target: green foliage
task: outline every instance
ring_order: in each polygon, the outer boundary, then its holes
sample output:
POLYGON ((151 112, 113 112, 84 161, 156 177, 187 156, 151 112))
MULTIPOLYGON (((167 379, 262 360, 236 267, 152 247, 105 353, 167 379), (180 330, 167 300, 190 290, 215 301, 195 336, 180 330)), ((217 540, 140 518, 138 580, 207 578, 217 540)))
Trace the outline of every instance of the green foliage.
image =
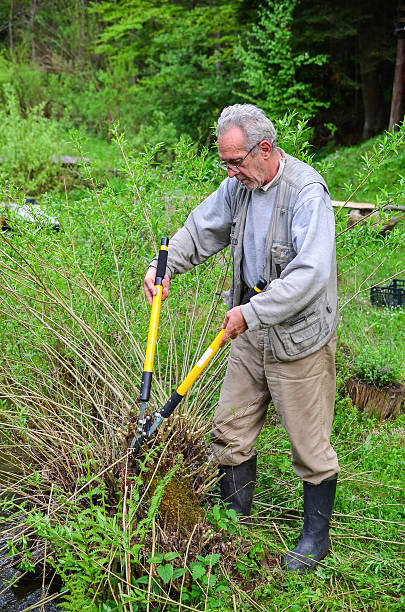
MULTIPOLYGON (((264 607, 280 609, 294 606, 296 610, 308 608, 343 611, 349 606, 376 611, 400 610, 402 605, 402 588, 397 573, 400 556, 403 475, 401 467, 404 460, 404 419, 403 414, 393 422, 382 424, 358 412, 345 397, 339 397, 336 404, 332 443, 338 454, 341 467, 331 528, 333 553, 328 555, 314 573, 304 577, 291 576, 281 572, 266 552, 264 559, 267 565, 265 575, 258 583, 251 596, 264 607)), ((256 494, 260 525, 259 538, 274 550, 278 558, 282 552, 296 544, 302 525, 302 484, 298 478, 291 479, 291 469, 280 470, 280 453, 289 452, 288 440, 285 431, 273 426, 276 417, 271 409, 268 426, 262 431, 259 450, 259 481, 256 494), (266 519, 260 517, 265 511, 266 519)), ((250 610, 248 605, 241 610, 250 610)))
MULTIPOLYGON (((119 176, 99 186, 86 168, 82 168, 82 189, 66 194, 51 193, 42 197, 49 210, 60 218, 65 231, 57 234, 24 225, 16 219, 11 233, 0 233, 2 292, 0 300, 1 325, 0 397, 7 400, 1 403, 2 441, 14 457, 16 448, 24 450, 15 460, 24 475, 24 495, 28 501, 23 524, 49 546, 56 570, 66 586, 63 605, 69 610, 91 610, 93 605, 110 605, 113 600, 129 601, 134 609, 145 610, 146 601, 165 602, 170 591, 181 587, 185 573, 182 561, 163 545, 156 544, 155 552, 164 556, 152 571, 151 584, 143 566, 150 553, 157 523, 164 507, 164 495, 176 496, 173 475, 181 463, 180 481, 192 490, 194 504, 189 504, 197 521, 204 520, 192 487, 196 481, 204 492, 204 478, 194 474, 192 481, 186 470, 201 470, 204 443, 181 432, 179 436, 189 453, 201 447, 196 459, 180 455, 178 446, 166 443, 164 452, 151 454, 160 470, 148 495, 139 493, 139 483, 146 484, 145 470, 125 478, 127 451, 122 429, 132 440, 147 332, 150 312, 140 292, 145 269, 154 253, 158 239, 178 226, 186 211, 207 193, 218 176, 207 150, 201 158, 190 144, 182 141, 177 145, 175 163, 156 163, 159 147, 125 158, 119 176), (52 499, 52 512, 43 503, 31 503, 37 494, 41 500, 52 499)), ((213 307, 217 304, 221 267, 214 262, 172 286, 172 302, 176 307, 176 325, 172 326, 168 303, 162 310, 158 354, 164 369, 156 366, 156 379, 150 405, 156 411, 181 376, 219 321, 213 307), (193 334, 188 324, 193 318, 199 333, 193 334), (210 288, 200 299, 198 286, 210 288), (176 354, 176 365, 170 360, 176 354)), ((193 422, 200 436, 206 426, 200 411, 207 407, 217 389, 202 392, 199 384, 183 409, 194 411, 193 422)), ((219 587, 208 566, 205 578, 194 585, 184 584, 183 598, 198 602, 208 589, 219 587)), ((12 541, 15 561, 30 570, 30 552, 17 539, 12 541)), ((210 539, 203 541, 197 529, 189 562, 193 561, 196 554, 209 555, 210 539)), ((115 131, 118 147, 125 148, 125 140, 115 131)), ((163 438, 173 436, 170 426, 162 431, 163 438)), ((214 367, 223 370, 223 362, 214 367)))
POLYGON ((382 343, 377 345, 371 344, 366 344, 355 358, 353 369, 354 376, 361 381, 377 387, 383 387, 390 386, 401 381, 403 372, 402 356, 399 352, 395 350, 391 343, 382 343))
POLYGON ((375 204, 378 212, 351 228, 347 228, 348 218, 346 210, 342 209, 336 213, 338 274, 340 305, 340 324, 338 328, 339 339, 344 351, 341 367, 347 375, 352 374, 366 382, 380 387, 402 379, 405 365, 402 347, 405 341, 402 309, 374 308, 370 302, 370 288, 376 285, 387 284, 387 280, 396 276, 402 278, 405 249, 403 238, 403 223, 400 219, 400 213, 386 209, 392 205, 404 205, 404 187, 401 175, 404 158, 404 126, 397 132, 386 133, 358 147, 343 148, 325 157, 315 156, 327 166, 326 178, 333 200, 367 201, 375 204), (381 227, 394 217, 398 217, 399 223, 384 236, 380 234, 381 227))
POLYGON ((167 141, 167 127, 175 131, 176 137, 185 134, 201 142, 206 135, 207 127, 222 107, 233 102, 232 88, 236 78, 234 57, 235 31, 239 26, 237 19, 242 4, 240 0, 229 2, 218 0, 208 3, 179 3, 130 0, 124 3, 106 1, 93 5, 93 11, 99 13, 106 25, 99 38, 98 50, 107 56, 115 71, 119 69, 131 83, 129 90, 133 100, 132 106, 135 122, 143 126, 136 142, 155 144, 163 140, 167 145, 174 142, 173 134, 167 141))
POLYGON ((178 558, 181 555, 177 552, 170 552, 166 553, 160 553, 156 554, 148 559, 149 564, 156 564, 157 568, 157 572, 159 576, 162 580, 164 584, 181 577, 187 572, 187 568, 179 568, 175 569, 171 563, 166 563, 178 558))
POLYGON ((313 157, 310 141, 312 136, 312 130, 308 124, 308 120, 302 119, 294 112, 290 113, 285 113, 282 117, 275 119, 274 124, 276 129, 278 145, 287 153, 298 158, 307 163, 311 164, 313 157))
POLYGON ((326 175, 328 185, 334 199, 343 201, 347 200, 363 202, 370 202, 381 207, 388 204, 403 205, 405 201, 405 190, 402 172, 405 161, 405 125, 401 124, 399 131, 387 132, 358 146, 348 147, 342 147, 335 152, 329 154, 328 149, 317 152, 315 159, 319 161, 326 161, 334 169, 326 175))
POLYGON ((240 45, 238 50, 242 63, 241 81, 247 85, 247 93, 249 100, 260 106, 271 117, 277 118, 282 116, 286 113, 295 111, 303 118, 313 117, 318 109, 329 104, 318 100, 313 96, 311 84, 299 80, 299 72, 302 67, 313 65, 321 66, 326 63, 328 57, 324 54, 311 55, 308 51, 302 52, 294 52, 292 45, 292 35, 293 13, 298 1, 268 0, 262 4, 259 11, 258 22, 253 25, 251 31, 246 38, 246 43, 240 45))
POLYGON ((43 112, 43 106, 34 107, 29 110, 27 116, 23 116, 19 103, 14 91, 9 85, 4 85, 5 108, 0 110, 0 146, 1 150, 0 171, 3 177, 13 185, 18 187, 28 194, 34 194, 42 190, 49 190, 55 185, 59 172, 59 167, 52 159, 52 155, 58 155, 63 138, 60 130, 56 123, 44 117, 43 112))
MULTIPOLYGON (((111 568, 112 572, 108 591, 113 592, 118 591, 122 579, 118 574, 125 558, 131 565, 131 574, 127 565, 127 579, 131 579, 133 587, 128 590, 125 599, 134 602, 147 600, 142 587, 138 587, 138 580, 143 574, 141 553, 143 544, 157 515, 164 488, 170 481, 176 469, 176 465, 165 477, 156 489, 150 500, 147 516, 144 520, 139 520, 140 491, 142 487, 142 478, 146 478, 147 470, 142 470, 140 475, 130 478, 130 495, 118 504, 116 511, 112 512, 108 500, 108 489, 103 479, 94 477, 89 473, 80 483, 80 495, 76 496, 74 502, 63 498, 63 493, 59 491, 59 499, 62 503, 57 520, 53 520, 41 512, 33 510, 27 514, 26 521, 38 535, 52 547, 55 556, 49 561, 69 588, 64 597, 63 609, 75 611, 82 609, 91 610, 93 605, 98 606, 106 599, 106 589, 102 585, 105 568, 111 568)), ((158 566, 158 573, 164 584, 183 575, 183 571, 174 571, 170 564, 158 566)), ((161 560, 170 561, 178 557, 177 553, 166 553, 161 560)))
POLYGON ((224 508, 219 505, 214 505, 211 511, 208 516, 212 525, 218 530, 226 530, 227 533, 232 536, 238 533, 239 529, 240 529, 236 512, 232 509, 228 509, 224 508))
POLYGON ((0 42, 0 82, 13 84, 24 111, 43 102, 47 117, 59 119, 67 129, 85 126, 88 131, 106 136, 112 124, 119 120, 131 138, 139 133, 136 145, 165 141, 167 147, 184 133, 205 145, 210 136, 208 127, 223 106, 247 98, 258 101, 276 117, 290 110, 297 110, 301 117, 312 116, 317 138, 342 142, 359 138, 364 114, 363 101, 370 100, 375 111, 368 119, 368 136, 382 130, 388 119, 395 51, 395 41, 392 28, 398 1, 388 0, 386 10, 382 12, 378 0, 348 4, 345 0, 309 0, 249 2, 242 0, 190 0, 174 1, 106 0, 95 2, 80 0, 60 0, 49 9, 49 3, 19 0, 0 5, 0 23, 5 24, 0 42), (152 126, 157 135, 143 134, 141 128, 152 126), (369 74, 374 87, 368 88, 363 74, 369 74), (167 141, 166 124, 176 137, 167 141), (330 124, 337 126, 336 135, 330 133, 330 124))

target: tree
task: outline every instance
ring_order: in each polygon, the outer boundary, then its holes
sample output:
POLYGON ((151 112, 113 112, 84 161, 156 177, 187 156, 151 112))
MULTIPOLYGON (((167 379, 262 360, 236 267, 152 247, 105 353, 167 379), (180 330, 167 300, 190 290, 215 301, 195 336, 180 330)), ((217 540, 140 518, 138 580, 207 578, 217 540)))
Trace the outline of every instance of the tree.
POLYGON ((241 0, 179 1, 159 0, 126 0, 117 4, 106 0, 96 5, 91 9, 99 14, 105 25, 98 42, 98 49, 128 82, 128 94, 133 101, 134 112, 139 114, 139 121, 146 123, 156 120, 174 124, 177 134, 186 133, 200 141, 206 141, 212 119, 222 107, 236 100, 233 87, 239 72, 239 64, 235 56, 235 45, 241 26, 238 19, 239 11, 246 8, 241 0))
POLYGON ((397 20, 395 26, 395 31, 397 38, 397 47, 395 71, 391 107, 389 126, 390 131, 402 121, 404 116, 404 103, 405 81, 405 6, 404 2, 400 0, 398 7, 398 11, 397 20))
POLYGON ((316 120, 319 138, 324 130, 321 125, 332 122, 339 128, 336 134, 337 141, 350 135, 352 141, 368 138, 378 133, 388 124, 389 103, 392 86, 394 53, 394 40, 392 34, 392 25, 397 0, 387 0, 383 3, 379 0, 300 0, 294 15, 292 44, 294 49, 312 49, 312 53, 326 53, 329 58, 317 78, 310 67, 300 72, 302 80, 316 83, 317 96, 331 101, 330 110, 320 110, 316 120))
MULTIPOLYGON (((129 135, 141 134, 138 142, 174 141, 183 133, 202 143, 209 141, 212 121, 224 105, 247 100, 258 102, 275 119, 287 110, 298 111, 301 117, 310 116, 318 144, 323 144, 333 132, 338 143, 374 136, 388 124, 394 68, 395 40, 392 27, 397 0, 291 0, 28 0, 12 0, 0 3, 0 83, 12 82, 24 110, 44 101, 45 112, 71 126, 85 125, 89 129, 106 134, 114 120, 120 120, 129 135)), ((395 92, 404 80, 398 76, 395 92)), ((5 100, 0 87, 0 106, 5 100)), ((393 98, 401 101, 401 92, 393 98)))
POLYGON ((239 52, 242 62, 241 82, 247 85, 247 97, 253 102, 259 105, 272 117, 282 117, 286 112, 295 111, 303 118, 313 117, 320 107, 326 107, 327 103, 316 98, 313 93, 312 84, 301 81, 298 76, 300 69, 311 65, 322 66, 327 60, 327 56, 323 54, 311 55, 307 49, 292 50, 292 40, 293 12, 297 5, 299 0, 267 0, 260 9, 257 23, 253 25, 247 36, 246 43, 240 45, 239 52))

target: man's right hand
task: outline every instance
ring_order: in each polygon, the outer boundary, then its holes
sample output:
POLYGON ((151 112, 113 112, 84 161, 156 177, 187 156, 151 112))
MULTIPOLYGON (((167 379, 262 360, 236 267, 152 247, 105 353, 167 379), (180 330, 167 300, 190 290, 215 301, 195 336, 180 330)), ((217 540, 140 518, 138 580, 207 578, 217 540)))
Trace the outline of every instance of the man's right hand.
MULTIPOLYGON (((157 292, 155 286, 156 268, 152 266, 148 268, 148 269, 144 279, 144 288, 145 294, 150 306, 152 305, 153 297, 157 292)), ((170 280, 168 275, 165 275, 162 282, 163 291, 162 292, 162 302, 168 297, 169 293, 169 288, 170 280)))

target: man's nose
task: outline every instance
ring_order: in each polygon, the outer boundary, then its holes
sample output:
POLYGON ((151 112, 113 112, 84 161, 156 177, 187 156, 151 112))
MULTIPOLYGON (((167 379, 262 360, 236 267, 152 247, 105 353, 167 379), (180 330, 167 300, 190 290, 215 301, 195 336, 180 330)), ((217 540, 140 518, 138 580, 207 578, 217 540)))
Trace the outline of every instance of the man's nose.
POLYGON ((231 178, 238 174, 239 172, 239 170, 238 169, 234 169, 230 167, 227 168, 228 176, 231 178))

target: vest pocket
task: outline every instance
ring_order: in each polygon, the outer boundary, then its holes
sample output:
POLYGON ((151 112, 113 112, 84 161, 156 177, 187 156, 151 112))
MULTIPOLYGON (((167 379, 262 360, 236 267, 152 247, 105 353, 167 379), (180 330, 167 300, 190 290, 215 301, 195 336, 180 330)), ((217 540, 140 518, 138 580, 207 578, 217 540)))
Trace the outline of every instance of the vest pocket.
POLYGON ((288 264, 296 255, 294 251, 289 244, 290 243, 278 241, 273 243, 271 247, 272 274, 272 278, 279 278, 282 272, 288 264))
MULTIPOLYGON (((318 343, 321 332, 321 320, 314 314, 305 321, 290 327, 283 325, 277 325, 273 327, 274 333, 286 354, 291 357, 297 356, 318 343)), ((276 348, 276 353, 280 353, 279 352, 276 348)))
POLYGON ((296 345, 301 345, 303 348, 303 344, 307 341, 313 341, 314 337, 318 337, 321 330, 321 325, 320 318, 314 313, 312 313, 303 320, 296 323, 289 328, 289 332, 291 337, 292 342, 296 345))
MULTIPOLYGON (((304 352, 314 346, 321 340, 322 332, 322 309, 323 297, 320 297, 303 311, 295 316, 272 328, 274 333, 276 342, 280 344, 286 355, 290 357, 299 357, 300 353, 304 352)), ((276 353, 280 353, 276 346, 276 353)))

